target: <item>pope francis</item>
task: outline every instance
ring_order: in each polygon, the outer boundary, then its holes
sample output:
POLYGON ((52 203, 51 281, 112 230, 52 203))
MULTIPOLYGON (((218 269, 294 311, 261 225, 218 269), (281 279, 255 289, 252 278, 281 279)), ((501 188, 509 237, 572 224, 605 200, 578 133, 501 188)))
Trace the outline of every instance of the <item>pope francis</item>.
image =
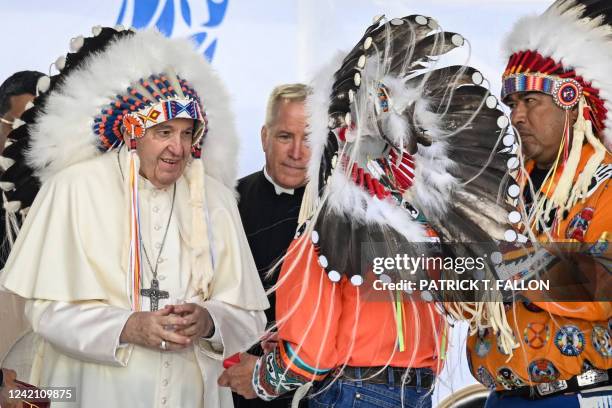
MULTIPOLYGON (((223 359, 255 343, 265 328, 264 311, 268 306, 240 221, 233 192, 237 143, 223 87, 202 56, 195 53, 187 41, 167 39, 158 33, 94 27, 94 37, 72 39, 70 55, 55 62, 60 74, 39 80, 39 94, 20 128, 13 130, 14 139, 27 140, 27 164, 42 185, 25 219, 0 280, 0 287, 26 299, 25 314, 39 337, 30 382, 41 387, 75 387, 73 402, 54 402, 53 407, 232 407, 230 391, 216 386, 223 359)), ((15 191, 33 184, 16 179, 11 188, 15 191)), ((28 203, 8 200, 22 210, 28 203)))

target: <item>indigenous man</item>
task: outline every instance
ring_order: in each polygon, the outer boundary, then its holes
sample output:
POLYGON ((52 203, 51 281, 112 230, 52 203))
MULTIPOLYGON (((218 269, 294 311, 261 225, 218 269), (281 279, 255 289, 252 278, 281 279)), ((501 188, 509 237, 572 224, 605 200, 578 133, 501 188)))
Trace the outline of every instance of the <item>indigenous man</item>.
MULTIPOLYGON (((589 253, 607 249, 612 229, 612 192, 609 181, 612 174, 612 157, 606 148, 612 145, 610 107, 610 70, 612 66, 612 49, 609 42, 610 12, 607 1, 563 1, 555 2, 542 16, 524 18, 518 22, 505 42, 509 62, 503 77, 502 99, 512 110, 512 122, 519 136, 526 160, 522 185, 529 225, 540 242, 577 243, 589 253)), ((610 391, 597 392, 610 383, 612 348, 611 332, 612 302, 534 302, 517 302, 508 306, 506 315, 519 346, 510 357, 496 346, 496 335, 489 329, 481 330, 468 340, 468 354, 474 376, 485 385, 494 389, 489 398, 487 406, 520 406, 530 403, 551 406, 578 406, 579 400, 592 396, 611 400, 610 391)), ((600 286, 610 288, 609 270, 600 286)))
POLYGON ((462 37, 454 33, 449 37, 432 18, 416 15, 388 20, 378 17, 355 47, 329 70, 318 75, 307 103, 310 148, 313 155, 308 165, 308 181, 302 204, 302 223, 285 257, 277 284, 276 314, 279 345, 259 358, 251 356, 227 370, 218 381, 248 398, 271 400, 296 388, 294 401, 304 396, 312 386, 309 407, 431 407, 431 390, 444 357, 446 327, 444 316, 438 312, 431 293, 386 289, 380 284, 391 283, 393 278, 409 279, 413 273, 427 277, 427 266, 411 272, 392 262, 397 255, 411 258, 436 256, 442 234, 450 241, 463 237, 492 241, 492 237, 479 227, 482 213, 505 213, 497 203, 497 190, 505 173, 505 159, 491 152, 502 129, 496 124, 502 113, 487 101, 486 108, 475 111, 489 94, 481 85, 483 76, 467 66, 437 67, 427 64, 434 51, 441 55, 463 44, 462 37), (386 270, 374 269, 376 258, 385 260, 386 270), (503 171, 484 169, 488 160, 503 171), (479 153, 479 160, 465 154, 466 150, 479 153), (463 185, 474 178, 470 191, 463 185), (438 50, 431 44, 446 44, 438 50), (482 180, 474 173, 485 174, 482 180))
POLYGON ((30 138, 29 162, 42 183, 2 274, 0 285, 27 299, 26 312, 34 331, 43 338, 36 351, 30 382, 39 386, 74 387, 77 406, 222 407, 231 406, 231 394, 215 385, 223 358, 246 348, 260 336, 266 323, 263 311, 268 305, 242 230, 232 190, 235 171, 235 138, 223 88, 206 62, 184 41, 167 39, 158 33, 94 27, 94 37, 72 39, 72 52, 58 67, 60 75, 39 80, 38 88, 45 96, 35 101, 35 114, 26 116, 25 137, 30 138))
MULTIPOLYGON (((280 268, 276 268, 271 275, 267 275, 273 266, 282 258, 294 237, 298 224, 299 211, 306 184, 306 172, 310 151, 306 139, 305 100, 309 89, 303 84, 284 84, 274 88, 268 99, 265 122, 261 129, 261 141, 265 156, 265 165, 263 169, 239 180, 237 189, 240 195, 238 206, 249 244, 261 279, 265 289, 271 288, 277 281, 280 268)), ((235 405, 240 408, 253 407, 287 407, 291 401, 287 398, 268 402, 260 400, 247 400, 235 394, 235 405)), ((265 311, 268 322, 275 322, 275 292, 269 295, 271 307, 265 311)), ((252 350, 259 355, 259 349, 252 350)))

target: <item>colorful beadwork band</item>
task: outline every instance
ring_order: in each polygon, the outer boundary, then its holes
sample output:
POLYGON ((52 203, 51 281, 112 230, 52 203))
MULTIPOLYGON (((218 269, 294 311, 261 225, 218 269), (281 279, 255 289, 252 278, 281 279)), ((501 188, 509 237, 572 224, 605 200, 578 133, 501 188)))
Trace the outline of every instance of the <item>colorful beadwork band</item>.
POLYGON ((558 106, 563 109, 567 110, 571 109, 578 104, 583 93, 583 89, 579 82, 571 78, 562 78, 539 74, 528 74, 523 73, 506 76, 503 80, 501 96, 503 101, 509 95, 518 92, 541 92, 550 95, 558 106))
POLYGON ((168 120, 176 118, 185 118, 197 120, 193 143, 196 151, 200 148, 201 137, 207 133, 207 120, 199 97, 192 86, 181 78, 173 74, 166 74, 162 73, 137 81, 128 87, 125 94, 116 96, 109 104, 103 107, 99 115, 94 118, 93 130, 100 140, 100 149, 105 150, 113 148, 124 142, 122 133, 125 128, 138 137, 142 136, 147 129, 168 120))
MULTIPOLYGON (((125 115, 123 119, 123 126, 127 129, 129 133, 133 133, 135 137, 142 137, 147 129, 170 120, 180 118, 191 119, 199 121, 203 120, 199 105, 195 100, 189 99, 176 99, 159 102, 151 106, 148 106, 134 113, 125 115)), ((194 138, 194 144, 197 139, 194 138)))

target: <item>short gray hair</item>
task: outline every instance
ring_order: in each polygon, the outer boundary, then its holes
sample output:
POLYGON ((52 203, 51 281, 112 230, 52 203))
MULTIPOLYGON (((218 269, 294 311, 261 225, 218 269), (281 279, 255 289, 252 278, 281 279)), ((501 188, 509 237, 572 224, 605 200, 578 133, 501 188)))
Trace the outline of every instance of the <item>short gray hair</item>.
POLYGON ((279 103, 284 102, 304 102, 306 98, 311 92, 311 88, 306 85, 301 83, 293 83, 291 84, 283 84, 275 87, 272 91, 268 99, 266 111, 265 125, 268 126, 274 122, 278 108, 279 103))

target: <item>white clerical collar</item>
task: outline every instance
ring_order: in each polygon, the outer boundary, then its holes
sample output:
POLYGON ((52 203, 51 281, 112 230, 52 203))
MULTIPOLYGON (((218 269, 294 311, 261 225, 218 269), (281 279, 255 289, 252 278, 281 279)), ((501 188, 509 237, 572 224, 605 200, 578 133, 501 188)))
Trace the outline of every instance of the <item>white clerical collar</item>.
POLYGON ((264 165, 263 172, 265 177, 274 187, 276 194, 279 195, 283 193, 290 194, 288 195, 293 195, 294 193, 294 189, 288 189, 281 186, 274 182, 274 181, 268 173, 265 166, 264 165))

